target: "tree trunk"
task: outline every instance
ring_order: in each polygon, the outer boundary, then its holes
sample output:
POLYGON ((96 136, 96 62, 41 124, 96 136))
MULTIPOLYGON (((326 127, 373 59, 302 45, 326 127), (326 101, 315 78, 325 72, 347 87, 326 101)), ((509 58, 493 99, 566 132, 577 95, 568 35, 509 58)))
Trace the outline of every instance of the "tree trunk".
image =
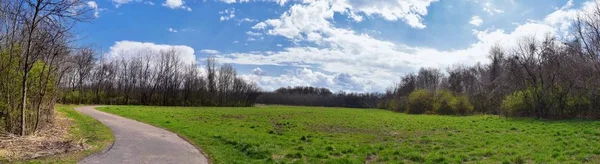
MULTIPOLYGON (((27 95, 27 87, 28 71, 25 71, 23 78, 22 87, 22 98, 21 119, 21 136, 25 136, 25 130, 26 128, 25 123, 26 125, 25 115, 27 95)), ((27 63, 27 60, 26 61, 27 63)))

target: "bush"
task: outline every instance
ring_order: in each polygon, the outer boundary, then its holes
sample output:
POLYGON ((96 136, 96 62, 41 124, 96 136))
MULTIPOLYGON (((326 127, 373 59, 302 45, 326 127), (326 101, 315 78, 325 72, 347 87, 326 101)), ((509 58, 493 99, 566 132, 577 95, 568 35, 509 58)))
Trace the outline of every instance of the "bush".
MULTIPOLYGON (((563 110, 572 111, 569 113, 576 113, 576 112, 580 113, 584 113, 588 112, 590 108, 592 103, 587 97, 579 96, 569 96, 567 99, 566 103, 567 109, 563 109, 563 110)), ((588 114, 586 115, 590 115, 592 114, 588 114)))
POLYGON ((474 107, 470 102, 467 96, 455 96, 450 102, 450 106, 456 115, 457 114, 462 115, 466 115, 472 113, 474 109, 474 107))
POLYGON ((407 97, 399 97, 392 99, 389 103, 389 109, 396 112, 405 112, 407 108, 406 104, 408 103, 406 101, 407 97))
POLYGON ((504 114, 508 116, 526 116, 530 114, 530 110, 534 109, 533 108, 532 91, 533 90, 530 89, 522 91, 517 91, 509 95, 503 100, 502 105, 502 109, 504 114))
POLYGON ((413 114, 423 114, 423 113, 431 111, 433 107, 433 97, 431 93, 429 91, 420 89, 421 90, 416 90, 410 93, 408 99, 408 104, 407 108, 406 113, 413 114))
POLYGON ((434 100, 433 109, 436 114, 445 115, 451 115, 455 114, 455 112, 452 108, 450 104, 454 99, 454 97, 450 91, 446 90, 440 90, 435 93, 434 100))
POLYGON ((455 96, 451 91, 445 90, 440 90, 435 93, 434 100, 433 109, 436 114, 445 115, 466 115, 472 113, 474 109, 474 107, 466 96, 455 96))

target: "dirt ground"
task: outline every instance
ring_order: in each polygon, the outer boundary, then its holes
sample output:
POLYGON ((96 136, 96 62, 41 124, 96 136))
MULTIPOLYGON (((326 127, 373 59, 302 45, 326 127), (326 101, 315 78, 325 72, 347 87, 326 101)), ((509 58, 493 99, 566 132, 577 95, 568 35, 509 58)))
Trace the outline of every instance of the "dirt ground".
POLYGON ((11 134, 0 132, 0 160, 8 160, 8 161, 33 159, 43 157, 65 153, 78 152, 89 148, 89 147, 84 140, 75 140, 73 136, 69 132, 73 121, 60 112, 55 112, 55 116, 52 125, 39 131, 34 134, 28 136, 22 137, 11 134))

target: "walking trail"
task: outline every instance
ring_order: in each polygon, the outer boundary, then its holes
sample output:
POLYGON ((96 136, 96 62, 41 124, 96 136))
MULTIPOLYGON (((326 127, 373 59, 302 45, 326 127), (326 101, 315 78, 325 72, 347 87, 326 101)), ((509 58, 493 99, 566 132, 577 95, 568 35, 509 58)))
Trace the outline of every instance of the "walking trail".
POLYGON ((115 137, 115 141, 111 148, 107 151, 101 154, 92 155, 79 162, 81 164, 91 164, 95 163, 108 164, 126 163, 137 164, 147 163, 168 164, 190 164, 194 163, 205 164, 209 164, 208 160, 198 149, 175 134, 171 132, 146 124, 129 119, 95 110, 93 106, 77 107, 77 111, 88 115, 100 121, 111 129, 115 137))

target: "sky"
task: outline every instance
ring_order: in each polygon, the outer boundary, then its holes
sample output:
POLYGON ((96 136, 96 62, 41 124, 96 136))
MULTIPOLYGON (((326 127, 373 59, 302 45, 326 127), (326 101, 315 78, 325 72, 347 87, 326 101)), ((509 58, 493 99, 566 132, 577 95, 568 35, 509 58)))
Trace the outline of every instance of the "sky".
POLYGON ((410 0, 95 0, 86 3, 95 19, 78 24, 75 28, 77 44, 94 46, 104 56, 125 52, 134 55, 148 49, 161 50, 176 48, 185 62, 199 62, 202 66, 207 57, 215 57, 219 63, 234 65, 240 77, 254 82, 264 90, 268 91, 287 86, 308 86, 325 87, 334 91, 367 92, 381 92, 399 80, 403 75, 414 72, 423 67, 444 69, 455 65, 472 65, 489 62, 487 57, 489 49, 495 45, 510 47, 526 36, 541 38, 549 34, 562 39, 570 38, 569 25, 578 12, 595 7, 594 1, 585 0, 410 0))

